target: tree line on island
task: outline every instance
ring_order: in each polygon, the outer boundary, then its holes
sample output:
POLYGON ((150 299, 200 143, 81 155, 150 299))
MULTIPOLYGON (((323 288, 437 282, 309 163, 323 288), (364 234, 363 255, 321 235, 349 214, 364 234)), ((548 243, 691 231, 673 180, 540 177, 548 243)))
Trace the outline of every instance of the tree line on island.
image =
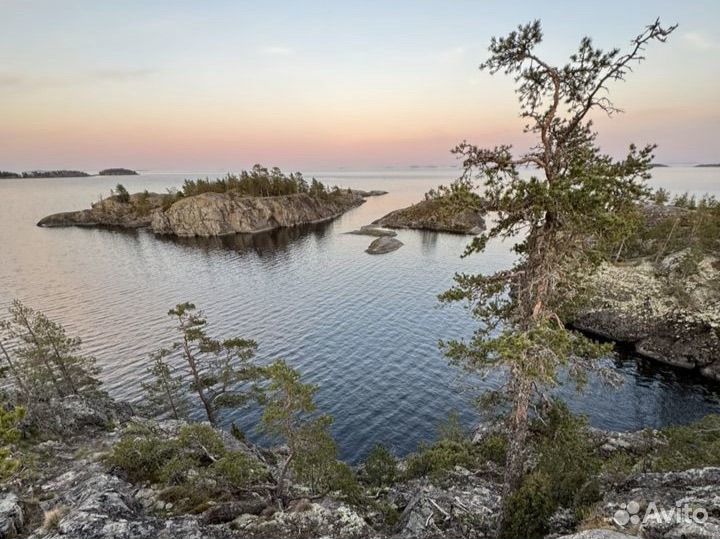
MULTIPOLYGON (((57 178, 80 177, 91 177, 93 175, 83 171, 75 170, 35 170, 18 173, 0 170, 0 179, 19 179, 23 178, 27 179, 36 178, 57 178)), ((98 176, 114 176, 137 175, 138 173, 130 169, 120 168, 111 168, 102 170, 97 173, 98 176)))

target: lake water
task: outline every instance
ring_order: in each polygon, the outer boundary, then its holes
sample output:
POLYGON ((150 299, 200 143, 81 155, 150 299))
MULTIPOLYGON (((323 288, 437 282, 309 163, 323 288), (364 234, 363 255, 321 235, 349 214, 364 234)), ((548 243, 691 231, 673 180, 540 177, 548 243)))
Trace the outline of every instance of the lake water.
MULTIPOLYGON (((438 340, 469 335, 474 325, 461 306, 439 307, 435 296, 450 286, 454 272, 492 271, 510 263, 506 247, 492 244, 485 254, 459 259, 468 237, 400 230, 398 237, 406 246, 389 255, 371 256, 363 252, 373 238, 342 234, 421 199, 425 191, 458 176, 452 169, 387 170, 372 172, 315 173, 324 182, 362 189, 383 189, 389 192, 327 224, 260 235, 204 240, 174 240, 158 238, 145 230, 130 232, 73 228, 41 229, 34 224, 48 213, 86 208, 120 181, 132 192, 147 189, 158 193, 180 185, 185 178, 204 177, 205 173, 143 174, 137 177, 0 180, 0 308, 4 312, 14 297, 64 323, 70 333, 83 337, 86 351, 97 357, 105 386, 114 396, 138 402, 142 397, 140 382, 147 377, 148 353, 175 338, 166 312, 178 302, 191 301, 204 310, 214 336, 240 336, 258 340, 260 361, 283 358, 301 370, 305 379, 319 385, 318 406, 335 417, 333 430, 344 458, 356 462, 378 441, 402 455, 435 436, 437 420, 456 409, 468 425, 476 419, 468 378, 448 365, 437 347, 438 340)), ((575 410, 586 413, 597 427, 625 430, 691 421, 711 411, 720 412, 720 388, 686 373, 624 358, 615 361, 626 382, 617 390, 592 382, 584 394, 563 393, 575 410)), ((675 191, 720 192, 720 169, 667 168, 654 170, 653 184, 675 191)), ((253 436, 258 412, 250 410, 224 416, 225 421, 235 420, 253 436)), ((492 387, 493 379, 479 383, 480 387, 492 387)))

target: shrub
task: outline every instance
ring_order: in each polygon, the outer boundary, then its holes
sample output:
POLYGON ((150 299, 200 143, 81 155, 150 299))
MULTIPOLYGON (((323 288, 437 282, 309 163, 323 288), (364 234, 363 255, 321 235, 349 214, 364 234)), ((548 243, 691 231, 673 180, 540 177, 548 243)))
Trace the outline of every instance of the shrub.
POLYGON ((148 429, 129 429, 113 448, 108 458, 109 463, 123 471, 131 481, 157 483, 164 487, 161 497, 175 504, 180 511, 192 510, 211 500, 229 498, 262 481, 268 475, 265 466, 251 455, 226 449, 219 433, 206 424, 193 424, 182 428, 177 438, 167 439, 148 429))
POLYGON ((720 415, 711 414, 690 425, 667 427, 661 431, 667 441, 667 445, 659 446, 650 456, 650 469, 659 472, 675 471, 712 466, 720 466, 720 415))
POLYGON ((0 402, 0 480, 6 479, 16 472, 21 464, 20 459, 13 455, 10 445, 18 441, 20 436, 17 426, 25 415, 25 409, 21 407, 15 407, 11 409, 5 409, 4 405, 0 402))
POLYGON ((394 484, 397 474, 397 461, 390 451, 383 444, 376 444, 366 459, 364 467, 365 478, 368 484, 379 488, 385 486, 394 484))
POLYGON ((405 474, 407 478, 414 478, 426 476, 438 476, 456 466, 460 466, 471 469, 481 463, 477 448, 469 441, 460 442, 442 439, 429 446, 421 446, 420 450, 407 458, 407 466, 405 474))
POLYGON ((512 539, 523 538, 534 539, 542 537, 548 532, 548 522, 558 506, 553 499, 552 484, 551 478, 542 472, 534 472, 525 478, 521 487, 504 501, 503 515, 512 515, 505 520, 503 529, 500 534, 500 539, 512 539))
POLYGON ((130 195, 126 188, 122 184, 118 183, 115 189, 116 196, 118 201, 122 203, 130 203, 130 195))
POLYGON ((494 462, 495 464, 504 465, 506 460, 507 448, 507 437, 500 434, 489 434, 478 446, 479 452, 483 460, 494 462))
POLYGON ((602 464, 588 433, 586 419, 572 414, 563 403, 556 401, 545 411, 542 418, 532 422, 532 448, 538 459, 533 470, 523 478, 520 488, 506 499, 503 515, 513 515, 505 520, 501 536, 508 538, 521 537, 541 537, 547 533, 549 519, 559 507, 572 509, 578 514, 599 499, 598 473, 602 464))

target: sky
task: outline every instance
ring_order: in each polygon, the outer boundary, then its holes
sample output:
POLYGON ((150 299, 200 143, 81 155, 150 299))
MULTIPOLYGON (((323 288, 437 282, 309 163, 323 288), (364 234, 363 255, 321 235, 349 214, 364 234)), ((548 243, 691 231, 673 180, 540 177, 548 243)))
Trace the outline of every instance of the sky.
POLYGON ((224 1, 0 0, 0 170, 67 168, 90 170, 117 166, 156 171, 234 171, 256 163, 296 170, 356 169, 416 165, 453 165, 452 146, 465 139, 485 147, 508 143, 522 149, 527 146, 510 77, 478 71, 491 37, 504 35, 522 23, 540 18, 546 38, 537 51, 553 62, 562 63, 587 34, 602 48, 623 47, 658 16, 666 24, 680 24, 667 43, 650 45, 646 59, 624 82, 611 85, 612 98, 625 113, 611 119, 597 118, 603 150, 619 156, 629 143, 658 143, 657 162, 674 163, 720 162, 720 1, 702 1, 454 1, 224 1))

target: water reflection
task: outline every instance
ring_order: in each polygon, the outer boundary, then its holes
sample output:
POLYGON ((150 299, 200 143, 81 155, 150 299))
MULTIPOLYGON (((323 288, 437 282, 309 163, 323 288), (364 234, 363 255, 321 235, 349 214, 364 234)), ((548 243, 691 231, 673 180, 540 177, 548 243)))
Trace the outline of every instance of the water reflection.
POLYGON ((160 235, 155 236, 158 240, 187 248, 200 250, 207 253, 218 250, 229 250, 240 254, 251 251, 261 257, 273 257, 288 250, 295 243, 300 243, 304 241, 313 240, 320 243, 328 236, 328 231, 334 226, 329 222, 304 225, 288 228, 281 228, 269 231, 252 234, 233 234, 217 237, 197 237, 181 238, 172 236, 160 235))

